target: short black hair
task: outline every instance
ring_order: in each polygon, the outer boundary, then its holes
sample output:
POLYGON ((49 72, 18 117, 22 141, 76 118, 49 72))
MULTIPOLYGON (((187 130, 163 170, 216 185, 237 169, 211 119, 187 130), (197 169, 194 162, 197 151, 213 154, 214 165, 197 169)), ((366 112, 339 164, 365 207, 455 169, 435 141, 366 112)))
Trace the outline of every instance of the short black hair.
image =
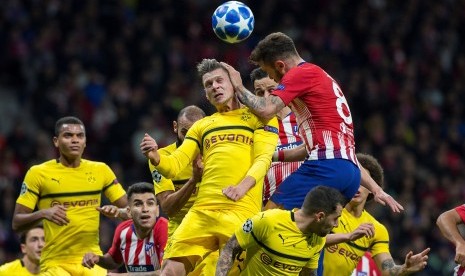
POLYGON ((19 238, 20 242, 20 244, 25 244, 26 242, 27 236, 30 232, 31 230, 36 229, 38 228, 43 229, 43 227, 40 223, 39 225, 35 225, 35 226, 21 233, 19 238))
POLYGON ((137 194, 150 193, 154 194, 154 185, 150 183, 146 182, 139 182, 134 184, 133 184, 128 188, 127 193, 128 201, 132 196, 133 194, 137 194))
POLYGON ((337 206, 340 205, 343 207, 347 201, 346 197, 340 193, 337 189, 331 187, 319 185, 310 190, 307 194, 302 205, 302 212, 307 215, 316 214, 314 213, 323 212, 328 215, 333 213, 337 210, 337 206))
POLYGON ((250 77, 252 84, 257 80, 259 80, 268 77, 268 75, 265 71, 260 68, 256 68, 251 72, 250 77))
POLYGON ((85 130, 85 128, 84 123, 79 119, 77 117, 71 116, 67 116, 61 118, 56 121, 55 126, 54 133, 55 131, 55 136, 59 136, 59 134, 63 125, 66 124, 75 124, 82 125, 85 130))

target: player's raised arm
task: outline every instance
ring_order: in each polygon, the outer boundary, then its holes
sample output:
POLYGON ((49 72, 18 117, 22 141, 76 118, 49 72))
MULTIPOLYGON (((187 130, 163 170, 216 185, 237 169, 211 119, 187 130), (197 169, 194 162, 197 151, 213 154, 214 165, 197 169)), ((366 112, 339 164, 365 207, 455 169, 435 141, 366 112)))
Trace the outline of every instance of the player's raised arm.
POLYGON ((153 165, 158 165, 160 161, 160 156, 158 152, 158 145, 155 140, 155 139, 148 134, 146 132, 140 144, 140 148, 142 153, 148 158, 153 165))
POLYGON ((235 92, 241 102, 245 105, 249 107, 251 111, 259 117, 264 119, 269 120, 275 116, 279 111, 285 107, 284 103, 279 97, 272 95, 268 97, 260 97, 255 95, 247 89, 243 85, 240 73, 231 66, 224 62, 221 62, 221 65, 225 67, 229 74, 231 81, 232 85, 234 86, 235 92))

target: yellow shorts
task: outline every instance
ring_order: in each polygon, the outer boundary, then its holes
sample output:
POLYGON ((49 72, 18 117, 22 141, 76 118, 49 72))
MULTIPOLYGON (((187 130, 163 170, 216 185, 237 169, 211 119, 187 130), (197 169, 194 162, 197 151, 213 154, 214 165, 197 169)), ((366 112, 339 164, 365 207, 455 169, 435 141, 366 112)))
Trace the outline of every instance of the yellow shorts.
POLYGON ((41 269, 40 276, 73 276, 77 275, 82 276, 107 276, 107 270, 97 265, 94 266, 94 268, 90 269, 83 266, 79 263, 79 264, 73 263, 75 264, 65 264, 55 265, 52 267, 46 267, 43 269, 41 269))
POLYGON ((204 258, 200 263, 196 265, 193 271, 188 274, 188 276, 202 276, 215 275, 216 271, 216 267, 219 255, 219 251, 213 251, 204 258))
POLYGON ((194 268, 199 263, 210 253, 221 249, 234 233, 236 229, 241 226, 246 219, 254 215, 252 212, 237 211, 229 210, 201 210, 191 209, 186 215, 179 226, 173 234, 165 248, 164 259, 175 258, 186 258, 194 268))

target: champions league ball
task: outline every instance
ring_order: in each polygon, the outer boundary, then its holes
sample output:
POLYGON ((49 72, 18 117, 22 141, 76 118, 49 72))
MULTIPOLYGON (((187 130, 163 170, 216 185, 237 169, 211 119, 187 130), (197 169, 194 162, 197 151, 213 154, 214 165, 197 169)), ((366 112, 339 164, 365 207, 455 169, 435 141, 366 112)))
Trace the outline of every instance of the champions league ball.
POLYGON ((254 26, 254 16, 250 8, 241 2, 235 1, 228 1, 219 6, 212 15, 212 24, 213 30, 217 36, 222 40, 229 43, 237 43, 242 41, 249 37, 253 30, 254 26))

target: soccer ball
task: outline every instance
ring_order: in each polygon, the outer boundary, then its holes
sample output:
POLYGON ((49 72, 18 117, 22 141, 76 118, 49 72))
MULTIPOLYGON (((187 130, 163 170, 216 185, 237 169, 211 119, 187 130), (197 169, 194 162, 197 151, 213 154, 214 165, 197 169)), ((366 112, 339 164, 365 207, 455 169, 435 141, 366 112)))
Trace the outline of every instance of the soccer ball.
POLYGON ((217 36, 222 40, 229 43, 237 43, 242 41, 249 37, 253 30, 254 26, 254 16, 250 8, 241 2, 235 1, 228 1, 219 6, 212 15, 212 24, 213 30, 217 36))

